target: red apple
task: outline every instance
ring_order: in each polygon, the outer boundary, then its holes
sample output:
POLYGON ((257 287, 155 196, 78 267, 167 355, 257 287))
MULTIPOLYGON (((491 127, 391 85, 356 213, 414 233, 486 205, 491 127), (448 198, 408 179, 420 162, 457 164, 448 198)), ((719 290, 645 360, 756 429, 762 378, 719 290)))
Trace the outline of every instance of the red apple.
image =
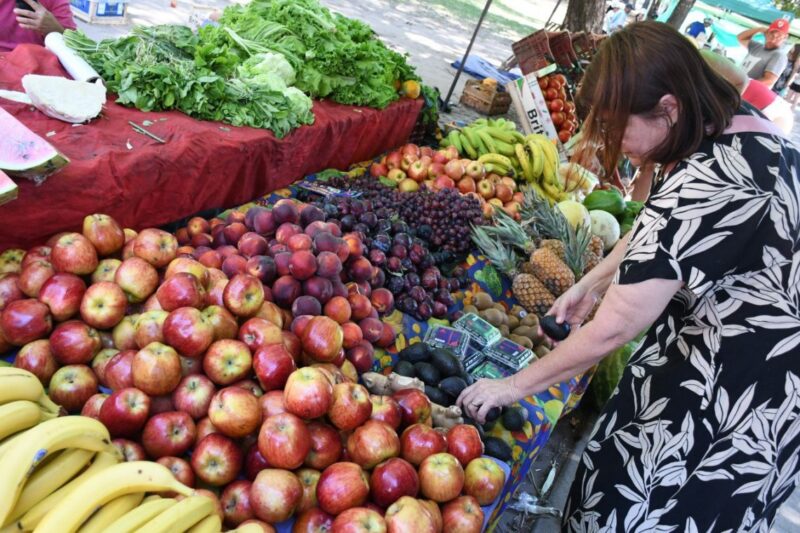
POLYGON ((447 451, 447 442, 444 436, 430 426, 420 423, 408 427, 402 434, 401 440, 402 457, 412 464, 416 466, 420 465, 424 459, 431 455, 447 451))
POLYGON ((332 401, 333 387, 320 369, 309 367, 305 367, 294 371, 289 377, 284 388, 284 401, 287 411, 305 419, 311 419, 318 418, 327 413, 332 401))
POLYGON ((276 524, 290 518, 294 513, 302 497, 303 489, 300 480, 291 472, 279 469, 268 468, 261 471, 253 482, 250 491, 250 498, 251 506, 256 517, 269 523, 276 524))
POLYGON ((252 367, 252 357, 249 349, 246 344, 240 341, 231 339, 222 339, 212 343, 203 358, 203 369, 206 375, 215 383, 219 385, 229 385, 243 379, 249 374, 252 367))
POLYGON ((367 475, 358 464, 350 462, 339 462, 331 465, 324 470, 318 482, 317 489, 317 497, 320 509, 330 514, 337 515, 348 509, 363 505, 366 501, 369 494, 369 487, 367 475))
POLYGON ((103 404, 110 395, 103 393, 96 393, 89 398, 81 409, 80 415, 98 420, 99 420, 99 413, 103 404))
POLYGON ((47 305, 53 317, 57 321, 63 321, 73 316, 78 312, 86 287, 82 279, 73 274, 65 273, 57 273, 46 281, 42 286, 39 292, 39 301, 47 305))
POLYGON ((254 317, 246 321, 239 330, 238 338, 250 348, 251 352, 255 352, 261 348, 269 345, 283 343, 283 338, 280 328, 271 322, 260 318, 254 317))
POLYGON ((430 513, 421 501, 409 496, 404 496, 400 498, 387 509, 384 518, 386 522, 388 530, 392 533, 438 533, 430 513))
POLYGON ((132 362, 132 376, 134 386, 153 396, 159 396, 169 394, 176 388, 181 379, 181 370, 180 359, 177 353, 173 348, 157 342, 152 342, 137 352, 132 362))
POLYGON ((316 489, 321 472, 317 470, 309 468, 302 468, 294 472, 300 481, 303 488, 303 493, 296 509, 297 513, 303 512, 309 509, 317 507, 316 489))
POLYGON ((191 358, 200 357, 209 347, 214 339, 214 328, 206 319, 204 314, 198 309, 191 307, 182 307, 170 312, 163 325, 162 329, 165 342, 174 348, 180 355, 191 358))
POLYGON ((356 369, 359 374, 367 372, 373 367, 375 361, 374 356, 374 349, 371 343, 364 340, 362 340, 354 346, 346 351, 346 356, 356 369))
POLYGON ((53 356, 49 340, 44 339, 40 339, 24 345, 19 351, 14 360, 14 366, 28 371, 32 373, 47 387, 52 376, 58 368, 58 364, 53 356))
POLYGON ((368 470, 389 458, 399 456, 401 448, 400 441, 394 429, 382 422, 372 420, 368 420, 354 431, 347 439, 347 449, 350 460, 368 470))
POLYGON ((106 366, 104 375, 107 386, 113 391, 121 390, 121 389, 133 386, 132 365, 136 352, 135 350, 124 350, 113 356, 106 366))
POLYGON ((31 248, 25 253, 20 264, 20 268, 24 268, 28 263, 40 260, 50 260, 52 249, 46 245, 39 245, 31 248))
POLYGON ((215 486, 223 486, 234 480, 241 469, 243 460, 242 453, 238 445, 231 439, 219 433, 212 433, 207 435, 198 442, 191 455, 191 465, 196 475, 202 482, 215 486))
POLYGON ((131 440, 122 438, 117 438, 112 440, 112 444, 120 454, 125 462, 143 461, 147 460, 146 452, 140 444, 131 440))
POLYGON ((48 392, 52 400, 70 412, 79 412, 88 399, 98 392, 98 379, 87 365, 64 365, 52 375, 48 392))
POLYGON ((484 449, 482 441, 476 427, 466 424, 458 424, 448 430, 446 439, 448 446, 448 452, 457 458, 464 468, 474 459, 480 457, 483 453, 484 449))
POLYGON ((140 315, 136 314, 125 316, 114 328, 111 335, 113 346, 119 350, 137 349, 138 347, 135 340, 136 322, 140 315))
POLYGON ((78 233, 65 233, 59 237, 52 247, 50 258, 51 263, 57 272, 64 272, 79 275, 87 275, 92 273, 96 269, 98 262, 97 251, 91 242, 85 237, 78 233))
POLYGON ((331 533, 333 525, 334 517, 318 508, 313 508, 306 511, 299 513, 292 528, 292 533, 331 533))
POLYGON ((182 378, 177 387, 173 392, 172 397, 173 403, 176 409, 188 413, 193 419, 197 420, 206 416, 213 396, 215 392, 215 388, 210 379, 203 375, 197 374, 187 376, 182 378))
POLYGON ((490 505, 498 498, 504 487, 506 479, 505 473, 495 460, 485 457, 481 457, 471 460, 465 470, 465 474, 464 493, 475 498, 480 506, 485 506, 490 505))
POLYGON ((175 411, 176 409, 172 401, 171 395, 166 395, 162 396, 156 396, 151 398, 151 402, 150 415, 151 417, 157 414, 168 412, 175 411))
POLYGON ((251 506, 250 501, 251 482, 247 480, 237 480, 225 487, 220 497, 220 501, 223 508, 224 520, 227 525, 234 528, 246 520, 252 519, 255 515, 251 506))
POLYGON ((221 434, 217 429, 212 423, 208 417, 204 417, 196 422, 197 433, 196 442, 199 442, 207 436, 211 434, 221 434))
POLYGON ((342 347, 343 339, 343 332, 341 326, 333 320, 325 316, 315 316, 308 323, 300 336, 303 349, 314 359, 319 362, 332 362, 337 356, 342 347))
POLYGON ((142 432, 141 441, 146 451, 150 457, 156 459, 166 456, 181 456, 194 444, 196 436, 196 426, 191 416, 187 413, 180 411, 171 411, 157 414, 147 421, 142 432))
POLYGON ((10 302, 23 299, 24 295, 19 286, 18 282, 20 276, 16 273, 6 273, 4 274, 0 274, 0 311, 2 311, 10 302))
POLYGON ((208 415, 214 425, 222 433, 230 437, 237 438, 243 437, 257 430, 261 422, 261 408, 258 399, 253 393, 246 389, 234 386, 221 389, 213 396, 209 409, 208 415))
POLYGON ((464 484, 465 473, 457 458, 448 453, 437 453, 426 458, 419 466, 419 476, 421 492, 425 497, 440 503, 452 500, 460 495, 464 484))
POLYGON ((155 294, 161 308, 169 312, 181 307, 192 307, 200 309, 204 306, 206 296, 205 291, 201 283, 196 276, 187 272, 179 272, 164 281, 158 288, 155 294))
POLYGON ((55 328, 50 338, 50 349, 54 358, 61 364, 87 364, 99 352, 101 345, 100 337, 95 329, 81 321, 71 320, 60 324, 55 328))
POLYGON ((253 369, 262 387, 265 391, 269 391, 279 389, 283 389, 289 377, 296 369, 295 360, 282 343, 264 346, 257 351, 253 359, 253 369))
POLYGON ((139 315, 134 324, 134 341, 137 348, 143 348, 152 342, 164 342, 163 326, 169 313, 163 310, 149 310, 139 315))
POLYGON ((419 479, 415 468, 405 460, 395 457, 381 463, 376 466, 372 472, 370 480, 371 500, 381 507, 386 508, 403 496, 416 497, 419 491, 419 479))
POLYGON ((97 377, 101 385, 107 386, 105 371, 108 364, 114 356, 120 352, 120 351, 115 348, 102 348, 92 360, 90 366, 97 377))
POLYGON ((134 240, 133 251, 134 255, 143 259, 152 265, 157 268, 165 267, 176 257, 178 245, 177 239, 171 234, 163 230, 152 228, 148 228, 141 231, 134 240))
POLYGON ((33 298, 37 298, 41 288, 47 280, 55 274, 55 270, 49 261, 45 260, 38 260, 30 263, 21 269, 17 282, 19 289, 27 296, 33 298))
POLYGON ((311 434, 302 419, 290 413, 284 413, 270 417, 264 421, 259 433, 258 440, 259 451, 270 464, 277 468, 294 469, 302 465, 311 447, 311 434))
POLYGON ((125 315, 128 301, 124 293, 119 286, 111 282, 100 282, 89 286, 83 296, 80 307, 81 318, 89 325, 98 329, 110 329, 120 322, 125 315))
POLYGON ((170 262, 164 274, 164 279, 168 279, 180 272, 185 272, 194 275, 203 286, 207 286, 209 279, 209 272, 207 267, 194 259, 187 257, 177 257, 170 262))
POLYGON ((52 329, 52 319, 47 306, 34 299, 22 299, 11 302, 7 305, 0 315, 0 327, 6 340, 13 345, 22 346, 36 340, 46 337, 52 329))
POLYGON ((254 480, 258 473, 262 470, 271 466, 269 464, 258 449, 257 442, 249 446, 244 461, 244 469, 245 477, 249 480, 254 480))
POLYGON ((194 487, 195 483, 195 475, 189 462, 181 458, 168 456, 159 458, 156 462, 170 469, 177 480, 187 486, 194 487))
POLYGON ((196 235, 203 233, 208 233, 210 230, 210 226, 208 221, 201 217, 192 217, 187 223, 186 229, 190 237, 196 235))
POLYGON ((108 256, 113 254, 122 249, 125 242, 125 236, 121 227, 114 219, 107 215, 101 214, 93 214, 85 217, 83 223, 83 234, 91 243, 95 248, 100 256, 108 256))
POLYGON ((377 511, 364 507, 356 507, 347 510, 337 516, 333 523, 332 530, 333 533, 386 533, 387 527, 383 517, 377 511))
POLYGON ((223 300, 226 308, 235 315, 241 317, 248 317, 254 315, 259 309, 264 301, 264 289, 261 282, 256 278, 247 274, 236 274, 229 282, 224 289, 223 300))
POLYGON ((150 398, 138 388, 128 387, 112 393, 102 406, 99 413, 99 420, 106 426, 113 437, 131 437, 137 434, 145 424, 149 415, 151 403, 150 398))
POLYGON ((312 421, 307 426, 310 434, 311 442, 311 447, 304 461, 306 466, 319 470, 323 470, 340 459, 343 449, 341 439, 337 431, 332 427, 322 422, 312 421))
POLYGON ((427 396, 421 391, 417 389, 402 389, 394 393, 392 397, 398 404, 402 411, 402 421, 404 426, 408 426, 417 423, 426 421, 431 415, 431 403, 427 396))
POLYGON ((427 177, 428 173, 428 165, 425 165, 423 161, 417 160, 410 165, 407 172, 408 177, 418 182, 423 181, 427 177))
POLYGON ((388 168, 386 164, 377 163, 373 163, 370 167, 370 174, 375 177, 380 177, 388 175, 388 168))
POLYGON ((144 301, 155 292, 159 282, 158 272, 150 263, 138 257, 132 257, 122 261, 116 271, 113 281, 123 290, 129 302, 134 303, 139 303, 144 301))
POLYGON ((259 399, 259 402, 261 406, 262 418, 262 422, 271 416, 287 412, 284 404, 283 395, 283 390, 273 390, 265 392, 259 399))
POLYGON ((238 324, 234 316, 226 308, 216 305, 210 305, 203 310, 203 314, 207 322, 212 326, 214 333, 214 340, 228 339, 232 339, 236 338, 238 331, 238 324))
POLYGON ((361 385, 347 382, 338 384, 333 387, 332 401, 328 411, 328 416, 333 424, 340 429, 347 430, 351 430, 361 425, 370 418, 372 409, 372 405, 369 398, 369 392, 361 385))
POLYGON ((445 505, 442 511, 443 527, 445 531, 455 533, 479 533, 483 530, 484 514, 478 501, 473 497, 468 495, 459 497, 445 505))

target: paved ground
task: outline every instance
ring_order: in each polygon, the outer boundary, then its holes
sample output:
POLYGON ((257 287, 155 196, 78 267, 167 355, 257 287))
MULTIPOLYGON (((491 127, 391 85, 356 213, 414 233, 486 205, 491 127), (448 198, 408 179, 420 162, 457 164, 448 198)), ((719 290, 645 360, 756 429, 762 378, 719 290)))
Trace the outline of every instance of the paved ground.
MULTIPOLYGON (((450 13, 442 6, 443 2, 381 0, 321 0, 323 4, 346 15, 367 21, 388 45, 407 53, 425 82, 439 88, 445 95, 455 73, 449 63, 463 55, 476 20, 464 20, 450 13)), ((577 463, 597 414, 587 409, 579 409, 576 413, 559 423, 554 434, 531 470, 530 480, 521 490, 537 496, 554 463, 556 475, 546 500, 547 504, 560 508, 564 506, 577 463)), ((231 0, 206 0, 200 3, 178 2, 176 8, 170 8, 170 0, 131 0, 129 11, 132 23, 142 24, 187 23, 193 14, 202 17, 214 7, 225 7, 231 0)), ((472 52, 498 64, 511 54, 510 44, 526 35, 489 22, 478 35, 472 52)), ((500 531, 560 532, 559 520, 544 516, 538 517, 508 511, 501 521, 500 531)), ((800 531, 800 492, 795 491, 789 503, 782 508, 774 530, 780 532, 800 531)), ((467 76, 462 76, 450 100, 455 106, 450 114, 443 116, 444 120, 471 120, 477 116, 473 111, 456 105, 467 76)), ((91 26, 80 23, 81 28, 95 39, 120 35, 129 31, 131 25, 115 26, 91 26)), ((554 0, 537 1, 536 18, 544 22, 554 6, 554 0)), ((800 146, 800 112, 795 114, 796 119, 793 137, 800 146)))

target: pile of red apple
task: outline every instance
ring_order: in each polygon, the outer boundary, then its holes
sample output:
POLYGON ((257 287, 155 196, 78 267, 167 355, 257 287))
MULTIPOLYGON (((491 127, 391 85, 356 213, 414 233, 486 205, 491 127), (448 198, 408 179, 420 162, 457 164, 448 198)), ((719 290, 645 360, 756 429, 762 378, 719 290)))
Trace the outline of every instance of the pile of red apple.
POLYGON ((357 382, 359 374, 373 367, 373 346, 392 346, 396 332, 378 317, 393 310, 393 295, 382 287, 382 271, 369 263, 357 234, 344 234, 315 207, 283 199, 270 210, 256 206, 245 215, 234 211, 226 220, 194 218, 175 235, 158 229, 124 230, 108 215, 86 216, 82 233, 63 233, 28 251, 8 250, 0 254, 0 354, 19 348, 14 364, 33 372, 48 387, 51 398, 68 410, 103 421, 128 461, 150 458, 168 465, 183 483, 218 489, 227 524, 233 526, 251 518, 274 524, 295 515, 300 526, 335 520, 357 532, 366 522, 427 531, 480 531, 481 505, 492 501, 503 487, 504 474, 491 459, 480 459, 482 444, 474 426, 457 426, 444 435, 431 427, 429 399, 418 390, 399 391, 392 397, 372 396, 357 382))
POLYGON ((553 73, 539 79, 539 85, 549 109, 550 113, 551 119, 557 131, 559 140, 563 143, 567 142, 575 132, 579 123, 576 115, 575 104, 570 98, 567 92, 567 79, 563 74, 553 73))
POLYGON ((399 190, 405 192, 415 192, 424 184, 429 190, 453 189, 479 199, 483 207, 483 213, 489 219, 496 209, 504 209, 509 215, 518 217, 519 208, 522 201, 522 193, 517 191, 517 182, 512 178, 487 172, 483 164, 478 161, 460 158, 457 149, 451 146, 437 150, 427 146, 420 147, 414 144, 408 144, 388 154, 370 166, 370 174, 377 178, 384 177, 396 183, 399 190))

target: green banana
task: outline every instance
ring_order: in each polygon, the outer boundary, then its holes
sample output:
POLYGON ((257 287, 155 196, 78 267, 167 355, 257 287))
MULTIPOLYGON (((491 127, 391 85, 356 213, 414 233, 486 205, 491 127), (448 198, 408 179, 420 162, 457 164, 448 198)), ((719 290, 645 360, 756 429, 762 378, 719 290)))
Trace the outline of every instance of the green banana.
POLYGON ((478 154, 474 146, 472 145, 468 136, 462 132, 460 138, 464 151, 470 158, 474 159, 478 159, 478 154))
POLYGON ((484 130, 487 133, 493 138, 506 143, 515 143, 515 138, 512 132, 503 129, 499 127, 491 127, 484 130))
POLYGON ((515 157, 515 151, 513 145, 499 140, 495 139, 495 144, 497 149, 497 153, 498 153, 507 157, 515 157))
POLYGON ((464 153, 463 147, 460 140, 459 131, 453 130, 448 134, 447 138, 450 142, 452 146, 454 146, 460 154, 464 153))
POLYGON ((476 131, 478 137, 486 147, 488 153, 497 153, 497 150, 494 139, 492 137, 487 131, 486 129, 480 129, 476 131))
POLYGON ((486 152, 486 150, 482 150, 482 143, 480 143, 480 140, 473 129, 468 127, 462 129, 463 135, 468 139, 469 143, 476 151, 479 155, 486 152))
POLYGON ((513 169, 504 166, 499 164, 493 163, 485 163, 483 166, 487 174, 496 174, 500 176, 513 176, 513 169))

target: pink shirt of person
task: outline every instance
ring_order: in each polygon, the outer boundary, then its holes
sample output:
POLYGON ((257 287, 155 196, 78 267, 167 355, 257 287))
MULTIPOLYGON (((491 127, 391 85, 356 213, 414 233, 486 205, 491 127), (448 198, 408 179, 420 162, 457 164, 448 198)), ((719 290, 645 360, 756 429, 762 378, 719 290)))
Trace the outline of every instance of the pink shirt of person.
POLYGON ((0 52, 12 51, 17 45, 25 43, 43 44, 46 32, 57 30, 56 21, 64 29, 75 29, 76 26, 71 13, 69 0, 41 0, 37 3, 33 0, 30 3, 37 5, 37 12, 29 12, 24 16, 29 24, 39 24, 41 31, 21 27, 18 16, 15 12, 16 5, 15 0, 0 0, 0 52))

